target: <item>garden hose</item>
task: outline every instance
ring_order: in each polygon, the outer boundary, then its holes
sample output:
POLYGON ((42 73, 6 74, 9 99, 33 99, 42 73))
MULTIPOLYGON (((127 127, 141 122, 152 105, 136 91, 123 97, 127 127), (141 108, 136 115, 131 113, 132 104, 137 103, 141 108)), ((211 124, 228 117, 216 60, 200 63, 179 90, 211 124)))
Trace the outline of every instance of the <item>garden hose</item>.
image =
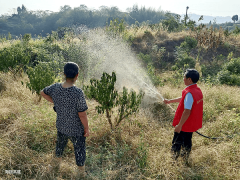
MULTIPOLYGON (((224 139, 224 137, 210 137, 202 134, 197 131, 195 131, 197 134, 203 137, 210 139, 224 139)), ((167 104, 170 108, 172 110, 175 112, 177 111, 169 104, 167 104)), ((228 137, 230 137, 229 135, 228 137)))

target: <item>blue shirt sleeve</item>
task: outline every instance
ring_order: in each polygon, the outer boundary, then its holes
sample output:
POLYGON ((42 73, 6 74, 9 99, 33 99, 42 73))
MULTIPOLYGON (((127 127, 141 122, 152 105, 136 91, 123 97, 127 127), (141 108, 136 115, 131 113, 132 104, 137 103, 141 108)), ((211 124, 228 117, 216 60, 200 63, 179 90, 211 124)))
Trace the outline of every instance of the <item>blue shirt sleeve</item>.
POLYGON ((187 109, 191 110, 192 109, 193 101, 194 101, 193 98, 192 94, 190 92, 186 94, 184 101, 184 108, 187 109))

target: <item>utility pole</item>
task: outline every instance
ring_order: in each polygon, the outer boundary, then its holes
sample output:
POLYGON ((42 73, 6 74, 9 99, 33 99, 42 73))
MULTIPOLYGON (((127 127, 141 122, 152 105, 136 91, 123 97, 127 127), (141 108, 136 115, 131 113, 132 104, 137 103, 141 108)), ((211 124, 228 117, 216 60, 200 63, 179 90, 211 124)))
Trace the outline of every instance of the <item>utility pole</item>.
POLYGON ((189 8, 187 5, 186 10, 185 23, 185 27, 187 25, 186 22, 188 17, 187 12, 189 8))

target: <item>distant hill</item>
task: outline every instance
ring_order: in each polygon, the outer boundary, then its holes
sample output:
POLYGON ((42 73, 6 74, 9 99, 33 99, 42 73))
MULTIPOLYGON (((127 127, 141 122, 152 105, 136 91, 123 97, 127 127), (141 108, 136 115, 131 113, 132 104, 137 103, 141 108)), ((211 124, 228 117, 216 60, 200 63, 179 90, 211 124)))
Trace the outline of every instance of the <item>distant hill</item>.
MULTIPOLYGON (((227 17, 219 16, 207 16, 203 15, 203 20, 199 22, 202 23, 209 23, 211 21, 212 24, 216 19, 216 23, 219 24, 229 22, 233 22, 231 18, 233 17, 229 16, 225 16, 227 17)), ((199 19, 201 15, 193 14, 189 14, 190 19, 196 21, 198 24, 198 19, 199 19)), ((181 17, 184 17, 184 15, 181 15, 181 17)))

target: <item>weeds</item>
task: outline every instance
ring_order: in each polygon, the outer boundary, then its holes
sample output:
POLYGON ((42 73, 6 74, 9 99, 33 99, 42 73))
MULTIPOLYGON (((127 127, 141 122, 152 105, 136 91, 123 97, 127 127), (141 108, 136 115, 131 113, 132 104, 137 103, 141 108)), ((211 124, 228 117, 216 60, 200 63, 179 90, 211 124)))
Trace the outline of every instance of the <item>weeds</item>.
MULTIPOLYGON (((144 112, 143 108, 135 116, 129 117, 128 121, 123 121, 121 125, 113 131, 109 130, 105 116, 98 114, 95 110, 97 103, 93 101, 87 100, 89 108, 88 113, 91 134, 87 141, 87 151, 86 168, 89 174, 86 179, 174 179, 240 179, 239 168, 239 159, 240 155, 239 148, 240 138, 239 131, 240 95, 239 88, 235 86, 220 85, 214 83, 214 76, 223 63, 228 61, 224 55, 214 60, 205 67, 201 64, 202 73, 206 74, 205 81, 199 82, 198 85, 202 89, 204 97, 204 115, 203 128, 198 131, 209 136, 224 137, 224 139, 214 141, 214 140, 205 139, 195 133, 193 135, 193 145, 190 157, 191 162, 188 167, 180 160, 176 162, 172 161, 170 152, 173 133, 173 129, 171 125, 174 114, 169 108, 160 102, 157 102, 154 111, 154 117, 144 112), (207 76, 212 67, 214 69, 213 76, 207 76), (129 122, 134 122, 130 127, 129 122)), ((56 135, 56 129, 55 124, 56 114, 52 109, 52 105, 45 101, 39 102, 36 101, 36 94, 32 94, 31 91, 21 84, 21 81, 25 82, 29 80, 26 74, 22 72, 22 77, 18 76, 14 79, 12 72, 0 73, 0 79, 2 79, 2 86, 0 108, 0 132, 1 136, 0 145, 0 170, 1 168, 0 177, 5 179, 73 179, 77 176, 74 174, 76 167, 72 144, 68 144, 64 152, 63 161, 59 168, 55 168, 50 172, 49 167, 55 159, 54 154, 56 135), (21 175, 11 174, 6 174, 4 170, 21 170, 21 175)), ((164 86, 158 87, 165 97, 170 99, 181 96, 182 89, 184 88, 182 71, 165 71, 165 73, 157 74, 165 79, 164 86)), ((172 37, 174 34, 165 34, 155 27, 139 27, 130 33, 134 34, 132 39, 137 42, 144 35, 144 31, 148 30, 154 37, 161 34, 161 38, 172 37)), ((41 40, 37 40, 36 47, 44 46, 41 40)), ((56 53, 60 53, 57 47, 63 50, 61 46, 55 46, 56 53)), ((2 45, 9 47, 10 45, 4 41, 2 45)), ((177 104, 173 104, 173 108, 177 109, 177 104)), ((219 37, 216 32, 214 37, 219 37)), ((233 59, 233 53, 229 58, 233 59)), ((159 50, 157 46, 152 47, 159 50)), ((31 44, 32 40, 28 42, 31 44)))

